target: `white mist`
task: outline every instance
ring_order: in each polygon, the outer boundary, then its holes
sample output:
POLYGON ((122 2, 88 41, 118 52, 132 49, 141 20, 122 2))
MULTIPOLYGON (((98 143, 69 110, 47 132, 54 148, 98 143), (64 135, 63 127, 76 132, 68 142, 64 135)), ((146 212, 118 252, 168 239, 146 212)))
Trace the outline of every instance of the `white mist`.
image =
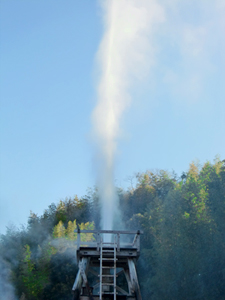
POLYGON ((154 0, 106 0, 100 2, 103 10, 104 29, 104 33, 97 56, 100 73, 97 90, 98 100, 92 116, 93 126, 93 134, 97 149, 96 154, 97 182, 101 204, 102 228, 110 230, 113 229, 113 222, 119 211, 118 206, 118 199, 114 185, 114 171, 118 140, 120 135, 120 121, 123 113, 130 101, 129 91, 129 87, 133 79, 141 79, 147 72, 153 61, 153 50, 151 44, 151 36, 153 32, 155 24, 164 21, 164 13, 162 7, 154 0))

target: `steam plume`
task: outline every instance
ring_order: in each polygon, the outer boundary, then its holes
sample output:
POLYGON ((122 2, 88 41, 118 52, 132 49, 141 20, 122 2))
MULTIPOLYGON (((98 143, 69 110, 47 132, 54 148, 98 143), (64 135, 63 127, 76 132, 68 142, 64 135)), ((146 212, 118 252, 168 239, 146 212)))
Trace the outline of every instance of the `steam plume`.
POLYGON ((153 49, 151 45, 151 37, 155 24, 164 20, 163 10, 155 0, 109 0, 105 1, 101 1, 104 15, 104 34, 99 49, 97 58, 100 68, 100 77, 98 87, 98 101, 93 113, 93 118, 94 136, 97 147, 98 184, 102 206, 102 228, 107 229, 112 229, 113 225, 113 220, 118 211, 118 201, 114 186, 114 169, 117 146, 118 139, 120 135, 120 122, 122 115, 130 100, 128 90, 133 80, 137 78, 142 78, 153 62, 153 49))

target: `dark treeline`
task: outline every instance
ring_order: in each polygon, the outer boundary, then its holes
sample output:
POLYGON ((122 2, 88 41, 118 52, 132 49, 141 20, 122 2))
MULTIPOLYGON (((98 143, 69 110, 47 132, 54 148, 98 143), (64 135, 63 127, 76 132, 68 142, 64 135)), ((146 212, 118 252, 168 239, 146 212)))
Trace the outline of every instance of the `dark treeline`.
MULTIPOLYGON (((141 255, 137 265, 139 278, 143 299, 162 300, 200 299, 208 300, 225 299, 225 162, 218 159, 212 164, 208 162, 201 167, 192 163, 187 173, 183 173, 181 177, 162 170, 154 172, 150 171, 136 175, 137 185, 126 191, 118 190, 123 221, 127 229, 142 229, 144 234, 141 238, 141 255)), ((31 213, 26 227, 18 229, 14 228, 8 228, 6 234, 1 236, 0 247, 0 292, 6 299, 49 300, 62 300, 71 299, 71 290, 77 271, 74 241, 76 237, 74 230, 79 223, 81 228, 98 228, 100 219, 98 193, 97 189, 92 189, 86 197, 66 199, 58 204, 51 204, 41 217, 31 213)))

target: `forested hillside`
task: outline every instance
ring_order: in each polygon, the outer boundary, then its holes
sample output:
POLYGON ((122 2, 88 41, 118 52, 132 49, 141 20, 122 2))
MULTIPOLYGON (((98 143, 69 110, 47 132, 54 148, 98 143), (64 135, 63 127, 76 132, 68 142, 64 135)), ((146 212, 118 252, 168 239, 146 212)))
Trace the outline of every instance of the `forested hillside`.
MULTIPOLYGON (((126 191, 118 189, 121 210, 124 223, 127 229, 141 229, 145 232, 141 237, 141 255, 137 266, 143 299, 160 300, 169 300, 200 299, 208 300, 225 299, 225 162, 218 159, 212 164, 207 161, 201 168, 192 162, 187 173, 183 173, 181 177, 163 170, 151 171, 136 175, 137 185, 126 191)), ((74 230, 79 223, 81 228, 99 228, 99 205, 97 189, 93 189, 85 196, 81 198, 76 197, 64 200, 57 204, 51 204, 41 217, 31 212, 27 227, 18 229, 14 228, 8 228, 7 233, 1 236, 0 247, 0 281, 0 290, 7 295, 4 299, 51 300, 62 300, 71 299, 71 290, 77 271, 74 242, 76 238, 74 230), (13 297, 14 292, 17 298, 13 297)), ((86 239, 92 239, 91 233, 86 239)))

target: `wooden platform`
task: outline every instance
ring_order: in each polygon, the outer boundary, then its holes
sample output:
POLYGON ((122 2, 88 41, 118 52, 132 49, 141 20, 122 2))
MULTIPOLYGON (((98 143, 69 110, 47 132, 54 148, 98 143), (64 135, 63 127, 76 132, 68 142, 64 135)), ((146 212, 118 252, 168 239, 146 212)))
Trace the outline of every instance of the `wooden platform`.
POLYGON ((141 231, 130 231, 86 230, 79 230, 79 227, 77 231, 77 258, 79 269, 72 290, 74 294, 74 300, 142 300, 136 271, 136 262, 140 255, 140 237, 141 231), (81 233, 93 234, 93 241, 89 242, 82 242, 80 238, 81 233), (129 237, 121 238, 121 235, 135 235, 133 240, 129 237), (93 277, 88 277, 90 273, 93 277), (106 235, 110 233, 110 237, 106 235), (124 241, 130 241, 125 243, 124 241))
MULTIPOLYGON (((83 257, 91 257, 92 265, 95 261, 95 259, 99 265, 98 259, 100 258, 100 249, 97 248, 97 245, 96 247, 84 246, 80 246, 79 250, 78 248, 77 251, 77 260, 79 260, 83 257)), ((138 259, 138 258, 140 255, 140 253, 137 248, 133 247, 123 247, 123 245, 121 245, 121 247, 119 251, 116 251, 116 256, 118 260, 118 265, 119 268, 119 262, 123 262, 123 258, 126 262, 127 258, 133 258, 138 259)), ((112 248, 108 247, 104 249, 108 250, 108 252, 105 252, 105 256, 109 258, 111 258, 113 257, 112 248)))

